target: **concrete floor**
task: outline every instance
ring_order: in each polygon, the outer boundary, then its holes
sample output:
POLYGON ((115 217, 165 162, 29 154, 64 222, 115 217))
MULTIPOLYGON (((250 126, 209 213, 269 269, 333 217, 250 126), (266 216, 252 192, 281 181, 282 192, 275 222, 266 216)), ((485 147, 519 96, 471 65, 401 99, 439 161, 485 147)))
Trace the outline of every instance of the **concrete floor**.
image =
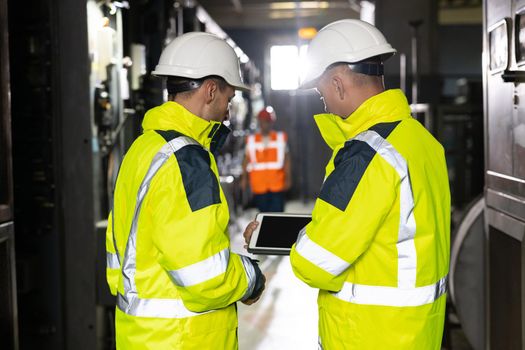
MULTIPOLYGON (((233 251, 259 260, 261 269, 267 278, 266 289, 258 303, 250 306, 238 303, 239 323, 239 350, 273 350, 277 349, 304 350, 314 350, 318 349, 317 321, 318 317, 316 300, 318 291, 309 287, 294 276, 289 263, 289 257, 265 256, 255 256, 248 253, 244 248, 244 242, 242 235, 247 224, 256 217, 257 210, 252 209, 244 211, 239 217, 233 217, 230 232, 233 251)), ((459 327, 455 327, 450 331, 451 347, 446 350, 472 350, 463 333, 459 327)), ((304 203, 297 201, 287 203, 285 211, 293 213, 311 213, 314 202, 304 203)))
MULTIPOLYGON (((317 290, 309 287, 296 278, 291 269, 288 256, 284 257, 270 256, 257 256, 248 254, 243 247, 244 243, 242 236, 245 227, 255 216, 257 212, 253 210, 247 210, 238 218, 230 231, 232 240, 232 250, 259 260, 261 268, 267 279, 265 292, 257 304, 249 306, 238 303, 239 321, 239 350, 291 349, 312 350, 317 349, 317 290)), ((310 213, 313 207, 313 203, 294 202, 287 203, 285 211, 295 213, 310 213)))

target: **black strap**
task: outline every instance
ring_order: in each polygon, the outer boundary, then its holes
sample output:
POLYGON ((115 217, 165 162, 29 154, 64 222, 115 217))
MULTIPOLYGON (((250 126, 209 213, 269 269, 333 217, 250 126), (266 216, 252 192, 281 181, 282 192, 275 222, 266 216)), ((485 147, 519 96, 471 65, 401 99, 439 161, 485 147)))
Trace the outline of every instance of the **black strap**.
POLYGON ((357 63, 355 64, 349 64, 350 69, 354 72, 363 74, 367 75, 378 76, 382 76, 384 73, 384 68, 382 63, 357 63))
POLYGON ((198 88, 203 84, 204 80, 202 79, 196 80, 192 80, 181 82, 176 82, 178 83, 173 82, 168 79, 166 83, 166 87, 168 92, 168 94, 173 95, 179 93, 188 91, 193 90, 198 88))

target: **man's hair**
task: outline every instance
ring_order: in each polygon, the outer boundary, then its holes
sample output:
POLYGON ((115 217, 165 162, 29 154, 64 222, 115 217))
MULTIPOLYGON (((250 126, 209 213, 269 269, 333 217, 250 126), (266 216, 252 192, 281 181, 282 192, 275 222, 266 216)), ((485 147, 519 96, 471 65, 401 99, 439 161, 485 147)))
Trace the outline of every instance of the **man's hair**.
MULTIPOLYGON (((361 86, 383 84, 383 76, 369 75, 353 71, 349 66, 351 64, 344 62, 338 62, 329 66, 326 70, 332 69, 338 67, 343 67, 348 76, 356 86, 363 87, 361 86)), ((383 63, 381 56, 373 56, 375 57, 368 58, 362 61, 356 62, 359 63, 375 64, 379 65, 383 63)))
POLYGON ((192 96, 199 87, 203 84, 205 80, 213 80, 217 85, 220 91, 224 91, 229 85, 222 77, 216 76, 207 76, 203 78, 198 79, 194 79, 181 77, 177 77, 169 76, 166 81, 166 87, 168 91, 168 100, 174 100, 177 95, 183 98, 188 98, 192 96))

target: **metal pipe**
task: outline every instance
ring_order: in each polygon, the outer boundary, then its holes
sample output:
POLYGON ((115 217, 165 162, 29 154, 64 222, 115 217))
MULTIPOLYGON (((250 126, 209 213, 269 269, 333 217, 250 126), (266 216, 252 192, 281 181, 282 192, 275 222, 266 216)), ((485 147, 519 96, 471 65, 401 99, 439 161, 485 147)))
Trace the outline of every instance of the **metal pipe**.
POLYGON ((413 21, 408 21, 411 28, 412 33, 411 44, 411 61, 412 83, 412 104, 416 105, 418 102, 418 78, 419 80, 418 73, 418 27, 424 22, 421 20, 417 20, 413 21))
POLYGON ((401 53, 399 57, 400 57, 400 88, 406 95, 406 54, 402 53, 401 53))

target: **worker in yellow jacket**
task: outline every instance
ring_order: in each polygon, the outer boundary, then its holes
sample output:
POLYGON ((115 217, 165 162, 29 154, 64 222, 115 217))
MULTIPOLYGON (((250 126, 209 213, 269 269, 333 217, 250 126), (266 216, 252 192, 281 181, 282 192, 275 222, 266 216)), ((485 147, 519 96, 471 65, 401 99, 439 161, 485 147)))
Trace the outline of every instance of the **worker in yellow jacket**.
POLYGON ((144 133, 134 142, 122 162, 116 185, 113 209, 110 215, 106 241, 107 255, 107 277, 111 291, 117 296, 116 319, 116 335, 117 349, 131 350, 136 349, 238 349, 236 301, 252 304, 258 299, 264 288, 265 279, 255 262, 249 258, 232 253, 227 232, 229 217, 228 207, 219 182, 214 153, 222 144, 229 131, 222 123, 228 117, 228 105, 236 89, 247 89, 241 79, 238 60, 232 48, 222 39, 207 33, 187 33, 173 40, 164 50, 154 73, 167 78, 168 102, 147 112, 143 122, 144 133))
MULTIPOLYGON (((301 231, 291 253, 291 265, 296 276, 312 287, 320 289, 318 300, 319 314, 319 346, 326 350, 358 349, 363 350, 439 350, 443 332, 449 262, 450 194, 443 148, 421 124, 410 116, 410 108, 401 90, 383 90, 383 61, 396 52, 375 27, 361 20, 342 20, 325 26, 310 43, 306 58, 311 65, 302 84, 302 88, 316 88, 324 102, 327 114, 315 115, 315 120, 325 141, 334 151, 326 169, 326 176, 313 210, 311 223, 301 231)), ((255 225, 251 224, 244 234, 248 240, 255 225)))

